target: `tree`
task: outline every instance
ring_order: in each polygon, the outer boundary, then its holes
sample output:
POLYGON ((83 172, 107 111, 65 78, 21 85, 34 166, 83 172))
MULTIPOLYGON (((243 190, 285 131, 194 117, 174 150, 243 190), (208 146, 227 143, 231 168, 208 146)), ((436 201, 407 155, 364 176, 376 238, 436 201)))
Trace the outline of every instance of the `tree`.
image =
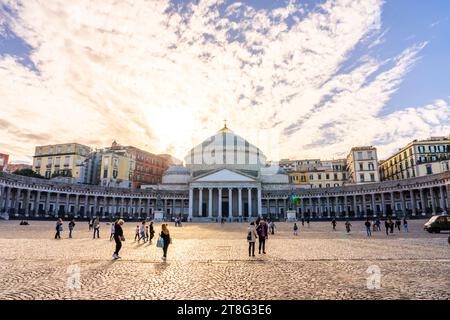
POLYGON ((31 169, 27 168, 23 169, 20 169, 13 172, 13 174, 30 177, 45 179, 46 178, 42 176, 36 172, 31 169))

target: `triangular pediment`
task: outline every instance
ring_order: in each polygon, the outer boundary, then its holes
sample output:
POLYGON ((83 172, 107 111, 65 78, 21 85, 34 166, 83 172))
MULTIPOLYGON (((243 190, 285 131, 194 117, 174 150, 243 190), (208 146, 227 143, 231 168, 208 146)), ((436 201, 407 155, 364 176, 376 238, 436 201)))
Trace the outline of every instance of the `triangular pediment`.
POLYGON ((245 175, 228 169, 222 169, 209 174, 206 174, 194 180, 197 182, 252 182, 256 180, 245 175))

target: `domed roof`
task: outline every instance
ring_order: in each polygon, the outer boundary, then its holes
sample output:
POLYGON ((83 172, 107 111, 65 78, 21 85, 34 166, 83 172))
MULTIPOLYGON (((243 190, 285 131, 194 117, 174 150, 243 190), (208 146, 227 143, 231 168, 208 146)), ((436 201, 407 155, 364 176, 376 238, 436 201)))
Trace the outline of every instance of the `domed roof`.
POLYGON ((216 169, 220 167, 227 167, 232 169, 249 170, 254 170, 259 171, 259 168, 265 164, 266 158, 261 150, 240 136, 236 134, 231 130, 225 124, 223 128, 219 130, 216 134, 206 139, 201 143, 196 146, 189 151, 185 158, 186 166, 193 171, 204 170, 209 170, 216 169))
POLYGON ((182 166, 172 166, 174 167, 169 167, 164 173, 165 175, 168 174, 188 175, 190 174, 190 170, 182 166))

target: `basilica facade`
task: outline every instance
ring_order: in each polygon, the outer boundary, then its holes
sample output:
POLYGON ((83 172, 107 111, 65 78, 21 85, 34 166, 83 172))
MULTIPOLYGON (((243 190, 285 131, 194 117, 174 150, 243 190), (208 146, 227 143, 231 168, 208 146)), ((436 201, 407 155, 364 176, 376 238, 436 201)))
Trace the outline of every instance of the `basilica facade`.
POLYGON ((329 188, 311 189, 301 185, 290 184, 288 175, 279 166, 271 166, 266 163, 266 157, 260 149, 224 126, 221 130, 190 150, 185 158, 185 166, 174 166, 165 171, 160 184, 143 186, 139 189, 126 189, 78 184, 70 184, 43 179, 31 178, 0 172, 0 213, 12 217, 60 217, 89 218, 95 216, 105 219, 125 218, 130 219, 170 219, 178 215, 193 221, 217 221, 224 218, 230 221, 240 221, 260 216, 283 220, 294 214, 294 218, 326 219, 332 217, 349 219, 393 215, 423 216, 448 212, 450 205, 450 171, 423 177, 363 184, 351 184, 329 188), (295 204, 291 202, 292 196, 297 196, 299 200, 295 204))

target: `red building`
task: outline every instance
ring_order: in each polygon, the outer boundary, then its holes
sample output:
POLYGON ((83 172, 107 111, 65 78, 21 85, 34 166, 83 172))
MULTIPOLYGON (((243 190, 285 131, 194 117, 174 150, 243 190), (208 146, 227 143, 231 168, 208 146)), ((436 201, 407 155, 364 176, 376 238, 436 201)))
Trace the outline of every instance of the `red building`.
POLYGON ((7 154, 0 153, 0 171, 4 171, 7 167, 9 158, 9 155, 7 154))
POLYGON ((162 179, 162 175, 165 170, 170 166, 168 159, 160 156, 140 149, 132 146, 123 146, 114 141, 111 147, 112 150, 126 150, 132 157, 135 161, 135 167, 132 174, 132 182, 134 188, 140 188, 141 185, 150 184, 156 184, 161 183, 162 179))

